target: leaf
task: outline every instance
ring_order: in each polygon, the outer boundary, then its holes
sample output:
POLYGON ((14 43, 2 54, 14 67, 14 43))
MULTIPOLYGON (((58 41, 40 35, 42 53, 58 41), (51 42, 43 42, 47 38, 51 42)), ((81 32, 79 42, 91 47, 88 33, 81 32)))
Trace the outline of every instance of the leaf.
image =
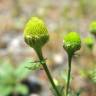
POLYGON ((15 89, 16 93, 20 93, 20 94, 24 95, 28 94, 28 90, 27 86, 26 86, 22 84, 17 84, 15 89))
POLYGON ((20 66, 17 67, 19 68, 17 68, 15 73, 17 77, 17 78, 22 79, 26 78, 32 71, 33 70, 39 69, 40 67, 40 63, 33 63, 33 60, 32 59, 29 59, 25 60, 22 64, 21 62, 20 66))
POLYGON ((30 70, 36 70, 41 68, 41 64, 39 63, 32 62, 34 63, 30 64, 30 66, 26 66, 26 68, 28 68, 30 70))
POLYGON ((0 96, 8 96, 8 94, 10 94, 13 90, 14 89, 10 86, 4 86, 0 85, 0 96))
POLYGON ((11 64, 7 61, 2 61, 0 65, 0 77, 4 76, 5 78, 6 76, 7 75, 14 72, 14 70, 11 64))
POLYGON ((13 83, 14 81, 14 69, 10 63, 9 61, 4 61, 0 62, 1 63, 0 66, 0 84, 7 84, 5 83, 9 84, 7 83, 13 83))

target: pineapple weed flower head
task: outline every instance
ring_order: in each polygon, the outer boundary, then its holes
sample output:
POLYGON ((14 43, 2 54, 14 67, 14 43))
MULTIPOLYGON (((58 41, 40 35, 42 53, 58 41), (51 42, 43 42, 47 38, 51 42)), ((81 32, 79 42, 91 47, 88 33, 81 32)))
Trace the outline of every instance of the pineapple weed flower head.
POLYGON ((63 42, 63 46, 66 51, 68 55, 68 74, 67 81, 66 92, 66 96, 68 96, 69 92, 70 84, 71 70, 71 64, 72 56, 74 55, 74 51, 75 52, 81 48, 81 40, 79 35, 75 32, 72 32, 68 33, 68 34, 64 36, 63 42))
POLYGON ((32 17, 27 23, 25 26, 24 33, 24 38, 26 43, 33 48, 37 50, 38 48, 42 48, 43 45, 48 41, 49 37, 48 31, 43 21, 40 19, 36 17, 32 17))
POLYGON ((89 28, 90 32, 94 35, 96 36, 96 21, 94 21, 90 24, 89 28))
POLYGON ((68 34, 64 36, 63 42, 63 46, 65 50, 66 50, 69 55, 73 55, 75 51, 79 50, 81 47, 81 40, 79 35, 75 32, 72 32, 68 33, 68 34))
POLYGON ((32 17, 27 23, 24 30, 24 39, 27 44, 33 48, 34 48, 34 49, 36 52, 39 58, 41 65, 42 63, 43 69, 44 69, 47 76, 53 88, 57 95, 57 96, 61 96, 61 95, 58 90, 55 84, 48 68, 45 61, 43 63, 40 61, 44 60, 44 59, 41 48, 42 48, 45 43, 47 43, 48 39, 49 41, 49 36, 48 31, 43 21, 36 17, 32 17))
MULTIPOLYGON (((49 40, 49 35, 46 27, 42 20, 40 20, 40 19, 36 17, 32 17, 27 23, 24 30, 24 39, 27 44, 33 48, 34 48, 37 53, 38 56, 41 61, 45 59, 44 58, 42 54, 42 50, 41 49, 45 43, 49 40)), ((67 52, 69 57, 68 62, 69 60, 68 66, 69 64, 68 75, 67 83, 66 92, 66 96, 68 96, 70 81, 71 65, 71 59, 73 54, 74 56, 74 52, 80 49, 81 45, 81 40, 79 35, 75 32, 72 32, 68 33, 68 34, 64 36, 63 42, 63 46, 64 48, 67 52)), ((48 68, 47 67, 46 62, 42 63, 44 64, 41 63, 45 71, 50 82, 53 87, 53 88, 57 95, 55 96, 62 96, 60 92, 58 90, 55 84, 48 68)))
POLYGON ((87 37, 85 38, 84 38, 83 42, 85 43, 88 48, 92 49, 94 44, 94 39, 91 37, 87 37))

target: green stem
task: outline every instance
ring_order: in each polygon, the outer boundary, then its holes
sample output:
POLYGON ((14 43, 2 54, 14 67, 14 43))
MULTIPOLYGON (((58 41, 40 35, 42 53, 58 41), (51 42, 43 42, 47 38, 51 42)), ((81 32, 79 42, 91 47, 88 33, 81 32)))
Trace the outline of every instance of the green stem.
MULTIPOLYGON (((49 80, 53 88, 57 95, 57 96, 61 96, 61 95, 58 90, 55 84, 54 83, 54 82, 48 68, 46 64, 46 62, 42 62, 44 63, 41 62, 41 63, 45 71, 45 73, 46 73, 49 80)), ((40 50, 36 50, 38 56, 40 60, 40 61, 44 60, 44 57, 43 57, 41 49, 40 50)))
POLYGON ((71 69, 71 62, 72 56, 70 55, 68 55, 68 74, 67 83, 66 92, 66 96, 68 96, 70 83, 71 69))

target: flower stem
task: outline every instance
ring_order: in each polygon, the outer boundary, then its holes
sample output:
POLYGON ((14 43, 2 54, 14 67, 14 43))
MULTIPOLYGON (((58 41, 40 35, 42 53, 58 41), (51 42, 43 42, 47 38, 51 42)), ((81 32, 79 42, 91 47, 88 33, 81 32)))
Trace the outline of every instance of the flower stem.
POLYGON ((70 55, 68 55, 68 74, 67 83, 66 92, 66 96, 68 96, 70 83, 71 69, 71 62, 72 56, 70 55))
MULTIPOLYGON (((46 62, 42 62, 44 63, 41 62, 41 63, 45 71, 45 73, 46 73, 49 80, 53 88, 57 95, 57 96, 61 96, 61 95, 58 90, 55 84, 54 83, 53 79, 48 68, 46 64, 46 62)), ((41 49, 40 50, 36 50, 38 56, 40 60, 40 61, 44 60, 44 57, 43 57, 41 49)))

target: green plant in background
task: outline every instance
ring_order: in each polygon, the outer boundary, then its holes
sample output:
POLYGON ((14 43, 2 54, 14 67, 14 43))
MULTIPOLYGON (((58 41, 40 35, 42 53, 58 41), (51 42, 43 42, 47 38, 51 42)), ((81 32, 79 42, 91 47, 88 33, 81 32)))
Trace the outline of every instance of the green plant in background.
POLYGON ((96 67, 88 71, 88 76, 95 85, 96 83, 96 67))
POLYGON ((63 46, 66 51, 68 55, 68 66, 69 64, 68 74, 67 85, 66 92, 66 96, 68 96, 69 90, 70 81, 71 69, 71 63, 72 57, 76 51, 80 49, 81 47, 81 40, 79 35, 75 32, 71 32, 65 36, 64 37, 63 42, 63 46))
POLYGON ((26 43, 33 48, 34 48, 34 49, 38 56, 40 60, 40 62, 44 69, 51 84, 53 88, 57 95, 57 96, 61 96, 61 95, 56 86, 51 75, 47 66, 46 63, 45 59, 42 54, 42 47, 43 47, 46 42, 47 44, 47 42, 49 39, 49 35, 46 27, 43 21, 36 17, 32 17, 27 23, 24 30, 24 38, 26 43))
POLYGON ((96 37, 96 21, 95 21, 91 22, 91 23, 89 27, 90 32, 96 37))
MULTIPOLYGON (((80 75, 84 78, 89 79, 87 80, 91 81, 91 84, 92 82, 95 86, 96 84, 96 66, 93 66, 95 67, 90 69, 84 70, 86 69, 80 70, 80 75)), ((96 86, 95 87, 96 89, 96 86)))
POLYGON ((34 65, 32 66, 31 66, 32 64, 30 63, 31 62, 33 61, 31 60, 30 61, 28 60, 27 60, 23 62, 22 61, 22 65, 21 63, 17 68, 13 68, 15 67, 13 66, 12 65, 9 61, 10 60, 5 60, 7 61, 0 61, 0 96, 10 96, 8 95, 12 93, 17 94, 18 93, 23 95, 24 96, 28 94, 28 87, 20 82, 22 81, 22 80, 26 78, 27 78, 27 77, 30 73, 32 71, 25 67, 29 66, 32 67, 32 69, 35 69, 36 68, 36 64, 33 64, 34 65))
POLYGON ((94 39, 91 37, 87 37, 83 39, 83 41, 88 48, 91 49, 93 48, 94 44, 94 39))

